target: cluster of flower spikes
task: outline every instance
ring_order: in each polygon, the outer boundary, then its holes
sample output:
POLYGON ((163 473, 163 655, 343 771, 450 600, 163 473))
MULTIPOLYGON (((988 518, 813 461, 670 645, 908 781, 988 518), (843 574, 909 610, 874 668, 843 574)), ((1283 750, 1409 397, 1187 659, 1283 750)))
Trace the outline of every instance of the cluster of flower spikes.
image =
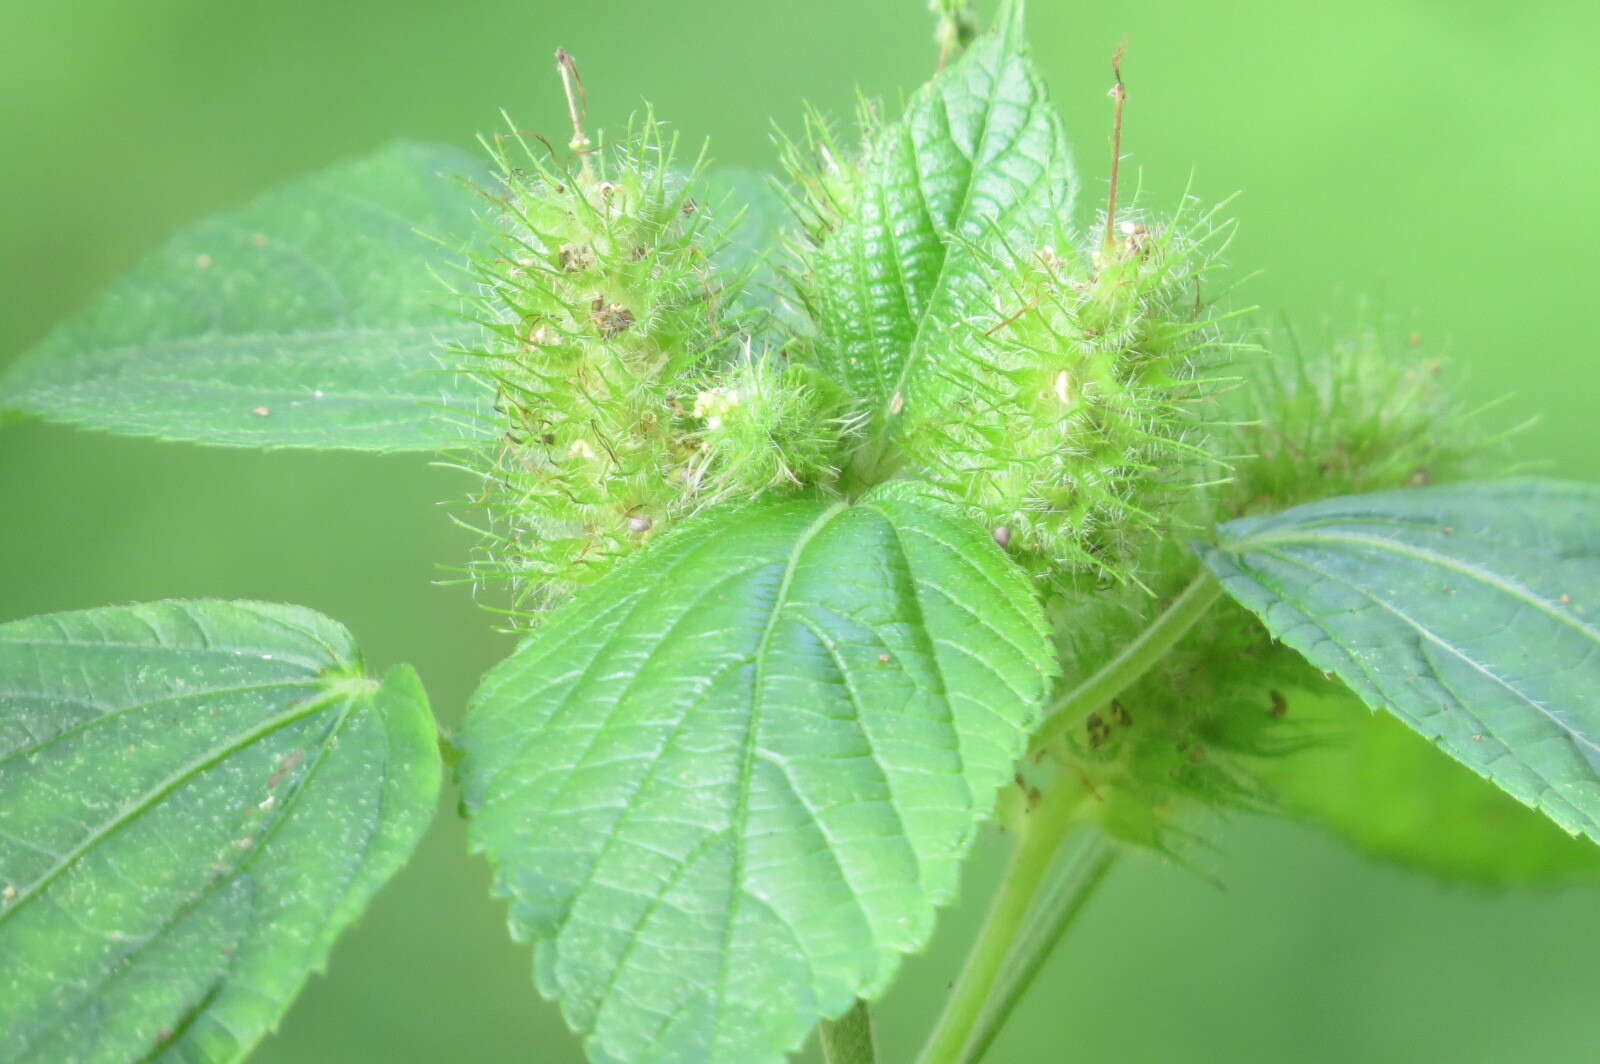
POLYGON ((472 501, 489 516, 482 556, 472 569, 474 580, 510 583, 513 615, 528 617, 603 574, 659 532, 698 510, 726 499, 826 482, 838 430, 827 385, 775 354, 753 352, 738 298, 741 278, 712 264, 730 228, 712 223, 718 204, 702 205, 693 196, 700 167, 674 167, 674 142, 649 118, 618 144, 577 152, 569 163, 552 162, 548 146, 514 133, 489 146, 498 170, 498 187, 485 193, 493 206, 493 249, 478 257, 472 306, 488 337, 468 368, 493 389, 502 435, 480 458, 482 489, 472 501))
MULTIPOLYGON (((1178 856, 1185 810, 1273 809, 1276 797, 1259 781, 1263 761, 1345 738, 1304 722, 1295 707, 1310 699, 1355 697, 1274 639, 1246 609, 1224 599, 1159 662, 1107 707, 1097 709, 1049 746, 1050 758, 1093 788, 1100 823, 1118 836, 1178 856)), ((1310 499, 1453 479, 1474 472, 1487 443, 1447 391, 1441 362, 1420 356, 1415 335, 1403 345, 1387 340, 1395 330, 1368 324, 1303 351, 1286 334, 1266 334, 1237 365, 1244 382, 1220 398, 1227 411, 1214 430, 1221 438, 1213 448, 1231 454, 1232 475, 1224 482, 1203 487, 1189 498, 1187 522, 1205 526, 1242 514, 1278 510, 1310 499)), ((1134 586, 1057 588, 1049 604, 1069 687, 1137 636, 1198 571, 1195 561, 1179 538, 1149 539, 1140 562, 1153 594, 1134 586)))
POLYGON ((1226 475, 1226 461, 1207 446, 1223 370, 1235 349, 1204 281, 1216 265, 1228 230, 1214 224, 1214 212, 1180 212, 1169 220, 1129 218, 1111 230, 1112 238, 1076 240, 1065 234, 992 266, 996 303, 989 317, 966 325, 961 356, 940 363, 946 405, 913 421, 907 430, 907 450, 946 496, 961 503, 987 524, 1026 568, 1049 583, 1072 582, 1083 572, 1114 582, 1140 583, 1138 552, 1154 533, 1169 531, 1186 505, 1177 497, 1226 475))
MULTIPOLYGON (((993 306, 955 332, 932 387, 905 406, 896 441, 905 452, 899 470, 931 481, 938 496, 974 515, 1038 581, 1053 626, 1068 692, 1137 638, 1195 577, 1200 565, 1185 542, 1242 513, 1285 508, 1313 497, 1386 488, 1455 475, 1470 450, 1435 362, 1417 361, 1383 345, 1374 329, 1292 358, 1271 335, 1252 339, 1220 302, 1227 292, 1213 280, 1231 228, 1187 197, 1170 219, 1134 213, 1099 221, 1087 238, 1054 232, 1001 254, 971 249, 988 260, 993 306)), ((1087 786, 1096 818, 1114 835, 1178 856, 1184 819, 1193 809, 1270 809, 1275 798, 1259 778, 1261 765, 1331 739, 1301 725, 1291 707, 1306 696, 1348 694, 1278 642, 1242 607, 1223 600, 1158 663, 1118 696, 1041 744, 1019 778, 1023 800, 1052 773, 1087 786)), ((804 139, 785 145, 804 262, 809 247, 825 243, 860 186, 859 163, 837 148, 825 121, 811 114, 804 139)), ((860 120, 869 141, 877 116, 865 107, 860 120)))
POLYGON ((1372 317, 1363 308, 1354 327, 1325 337, 1309 350, 1286 328, 1263 334, 1247 367, 1246 385, 1230 397, 1235 449, 1242 456, 1223 504, 1229 516, 1277 510, 1316 498, 1461 479, 1475 468, 1503 437, 1484 437, 1477 419, 1484 411, 1464 411, 1447 387, 1445 362, 1426 354, 1419 333, 1403 336, 1394 322, 1372 317))

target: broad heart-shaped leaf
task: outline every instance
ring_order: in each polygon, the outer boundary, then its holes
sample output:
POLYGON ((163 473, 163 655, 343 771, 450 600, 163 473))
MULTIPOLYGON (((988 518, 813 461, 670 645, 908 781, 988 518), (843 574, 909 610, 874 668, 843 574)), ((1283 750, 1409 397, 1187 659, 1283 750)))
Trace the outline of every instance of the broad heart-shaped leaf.
POLYGON ((868 407, 889 418, 905 406, 918 379, 930 375, 941 357, 958 353, 953 338, 959 324, 994 310, 990 263, 1007 242, 1028 237, 1071 211, 1073 183, 1064 130, 1034 69, 1022 52, 1021 4, 1009 5, 998 31, 983 38, 912 97, 904 116, 881 131, 869 146, 860 183, 837 226, 813 256, 812 310, 818 332, 816 352, 830 372, 868 407))
POLYGON ((854 505, 816 501, 771 502, 702 515, 575 598, 485 678, 461 736, 461 778, 474 841, 497 865, 496 889, 511 896, 513 932, 539 941, 534 975, 542 993, 557 998, 596 1062, 688 1061, 751 1064, 782 1059, 816 1023, 884 990, 902 954, 928 941, 936 906, 953 896, 962 857, 1035 722, 1054 667, 1042 614, 1020 572, 980 530, 882 491, 854 505))
POLYGON ((0 625, 0 1059, 10 1062, 237 1061, 275 1024, 310 973, 324 964, 334 940, 410 853, 434 812, 440 772, 434 724, 413 671, 397 666, 380 682, 362 677, 359 657, 345 629, 306 608, 245 602, 173 601, 42 616, 0 625))
POLYGON ((436 450, 484 434, 482 391, 464 376, 446 371, 449 345, 475 335, 446 294, 462 257, 448 245, 468 246, 482 230, 475 211, 482 201, 461 177, 487 183, 477 158, 448 147, 400 143, 272 191, 247 207, 223 213, 182 230, 0 376, 0 408, 118 433, 222 445, 403 451, 436 450))
POLYGON ((1372 707, 1386 707, 1445 751, 1567 830, 1600 839, 1600 487, 1542 479, 1403 490, 1331 499, 1223 526, 1220 544, 1200 551, 1230 594, 1261 617, 1271 632, 1323 670, 1336 674, 1372 707))
POLYGON ((1352 695, 1316 698, 1291 692, 1287 697, 1287 719, 1316 741, 1290 755, 1260 760, 1255 771, 1285 812, 1303 821, 1327 827, 1370 854, 1443 878, 1491 886, 1510 886, 1600 879, 1600 847, 1583 837, 1571 837, 1542 814, 1522 804, 1437 748, 1390 714, 1374 714, 1352 695))

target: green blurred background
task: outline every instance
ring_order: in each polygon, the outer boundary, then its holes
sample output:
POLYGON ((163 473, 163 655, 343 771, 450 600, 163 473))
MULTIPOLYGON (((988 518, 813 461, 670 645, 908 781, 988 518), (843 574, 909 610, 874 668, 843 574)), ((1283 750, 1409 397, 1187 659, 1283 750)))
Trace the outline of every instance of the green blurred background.
MULTIPOLYGON (((1518 442, 1518 455, 1563 476, 1600 477, 1593 256, 1600 247, 1599 7, 1590 0, 1334 0, 1129 0, 1125 3, 1034 3, 1033 48, 1076 137, 1087 202, 1104 193, 1109 53, 1127 36, 1128 149, 1155 203, 1171 202, 1188 182, 1209 199, 1240 191, 1234 261, 1251 278, 1241 296, 1316 332, 1367 294, 1461 364, 1473 401, 1511 394, 1502 421, 1542 417, 1518 442)), ((0 363, 10 359, 173 228, 291 177, 402 135, 468 143, 507 106, 524 128, 562 130, 551 52, 560 43, 580 57, 596 119, 615 123, 646 97, 691 137, 709 136, 720 162, 766 166, 770 116, 792 124, 803 99, 847 115, 855 87, 894 102, 931 71, 933 53, 920 0, 677 0, 275 0, 0 0, 0 363)), ((1242 818, 1201 828, 1219 887, 1157 859, 1130 859, 1113 876, 991 1057, 994 1062, 1571 1062, 1600 1060, 1600 890, 1489 895, 1428 881, 1365 859, 1315 831, 1242 818)), ((470 543, 435 503, 465 490, 455 476, 420 459, 225 452, 107 438, 25 423, 0 432, 0 618, 165 596, 255 597, 306 603, 348 623, 377 667, 405 659, 420 667, 444 722, 456 722, 476 676, 509 647, 460 588, 435 586, 436 564, 462 559, 470 543)), ((415 861, 383 894, 255 1059, 266 1062, 579 1060, 574 1041, 530 988, 526 950, 508 943, 483 862, 465 857, 460 823, 448 808, 415 861)), ((932 1018, 995 874, 1002 847, 989 840, 932 950, 913 960, 879 1012, 885 1062, 904 1061, 932 1018)))

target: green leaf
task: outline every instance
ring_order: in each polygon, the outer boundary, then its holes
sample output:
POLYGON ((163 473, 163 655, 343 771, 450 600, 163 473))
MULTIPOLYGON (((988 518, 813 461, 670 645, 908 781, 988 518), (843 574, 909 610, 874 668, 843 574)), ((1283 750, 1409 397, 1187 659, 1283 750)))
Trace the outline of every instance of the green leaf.
MULTIPOLYGON (((788 211, 771 175, 755 169, 736 167, 718 167, 703 174, 699 182, 702 191, 696 198, 702 198, 724 218, 738 217, 717 265, 723 269, 748 269, 764 263, 776 249, 782 229, 788 220, 788 211)), ((773 283, 769 270, 761 269, 756 272, 757 282, 765 287, 773 283)))
POLYGON ((496 890, 511 897, 513 931, 539 941, 534 975, 599 1061, 765 1062, 799 1045, 819 1017, 835 1017, 885 989, 902 954, 927 943, 937 906, 954 896, 961 859, 1035 723, 1054 666, 1041 611, 1019 570, 978 530, 885 491, 856 504, 792 501, 708 513, 659 541, 636 560, 579 594, 485 678, 461 736, 461 778, 475 846, 487 851, 497 868, 496 890))
POLYGON ((912 97, 904 115, 873 138, 852 203, 812 259, 811 308, 818 332, 816 351, 831 374, 866 404, 888 417, 902 409, 920 378, 957 349, 952 338, 959 323, 993 311, 991 262, 1009 240, 1028 237, 1071 212, 1073 180, 1064 130, 1031 63, 1022 52, 1021 4, 1003 16, 1000 30, 983 38, 912 97))
POLYGON ((789 222, 789 211, 772 175, 757 170, 737 167, 718 167, 701 174, 696 198, 708 203, 718 219, 737 219, 728 234, 728 240, 715 257, 715 268, 746 278, 735 308, 752 312, 745 325, 760 341, 781 347, 784 338, 769 335, 774 315, 784 313, 775 261, 781 246, 782 229, 789 222))
POLYGON ((1539 479, 1397 491, 1324 500, 1267 517, 1236 520, 1222 528, 1220 545, 1200 551, 1230 594, 1258 615, 1275 636, 1342 680, 1372 707, 1385 707, 1454 757, 1569 831, 1600 840, 1600 629, 1600 487, 1539 479))
POLYGON ((465 246, 476 238, 478 197, 456 174, 482 179, 482 163, 452 148, 402 143, 279 188, 246 207, 186 227, 0 376, 0 407, 98 430, 219 445, 408 451, 440 449, 486 433, 476 417, 486 402, 475 384, 445 369, 447 346, 476 336, 446 291, 462 255, 445 244, 465 246))
POLYGON ((248 602, 173 601, 40 616, 0 626, 0 972, 0 1061, 234 1061, 276 1024, 308 975, 323 966, 334 940, 409 855, 433 814, 441 774, 434 727, 420 683, 407 666, 393 668, 381 683, 362 677, 359 657, 345 629, 308 609, 248 602))
POLYGON ((1263 759, 1256 770, 1290 815, 1328 827, 1369 853, 1445 878, 1495 887, 1595 879, 1600 873, 1600 849, 1584 837, 1575 838, 1456 761, 1388 714, 1375 715, 1353 697, 1304 697, 1290 693, 1286 716, 1318 741, 1288 756, 1263 759))

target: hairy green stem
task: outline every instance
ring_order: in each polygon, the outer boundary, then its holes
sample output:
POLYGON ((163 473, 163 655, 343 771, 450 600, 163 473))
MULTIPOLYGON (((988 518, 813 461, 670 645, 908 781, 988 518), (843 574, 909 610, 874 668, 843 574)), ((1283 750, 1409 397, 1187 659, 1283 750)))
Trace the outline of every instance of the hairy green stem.
POLYGON ((919 1057, 920 1064, 955 1064, 964 1059, 964 1048, 990 997, 991 992, 1068 830, 1076 823, 1084 795, 1078 787, 1063 780, 1027 816, 1003 879, 944 1010, 919 1057))
MULTIPOLYGON (((1062 779, 1028 815, 1003 879, 944 1010, 919 1057, 919 1064, 973 1064, 986 1050, 1058 941, 1110 868, 1114 855, 1105 839, 1092 838, 1040 903, 1041 891, 1066 834, 1080 821, 1079 812, 1085 796, 1079 786, 1062 779)), ((1201 619, 1221 595, 1221 588, 1208 572, 1201 571, 1143 632, 1109 661, 1054 702, 1032 745, 1037 748, 1076 728, 1088 714, 1104 706, 1158 662, 1201 619)))
POLYGON ((1096 829, 1059 867, 1059 872, 1034 909, 1007 958, 996 987, 967 1042, 963 1056, 967 1064, 977 1064, 986 1053, 1058 943, 1062 939, 1112 867, 1118 855, 1113 843, 1096 829))
POLYGON ((837 1020, 822 1022, 819 1029, 820 1039, 827 1064, 875 1064, 876 1055, 870 1014, 866 1000, 858 999, 852 1008, 837 1020))
POLYGON ((1200 620, 1221 595, 1222 589, 1208 571, 1202 570, 1151 624, 1113 658, 1076 686, 1059 697, 1050 707, 1045 721, 1036 733, 1032 745, 1035 750, 1049 744, 1080 725, 1087 715, 1102 708, 1154 665, 1200 620))

